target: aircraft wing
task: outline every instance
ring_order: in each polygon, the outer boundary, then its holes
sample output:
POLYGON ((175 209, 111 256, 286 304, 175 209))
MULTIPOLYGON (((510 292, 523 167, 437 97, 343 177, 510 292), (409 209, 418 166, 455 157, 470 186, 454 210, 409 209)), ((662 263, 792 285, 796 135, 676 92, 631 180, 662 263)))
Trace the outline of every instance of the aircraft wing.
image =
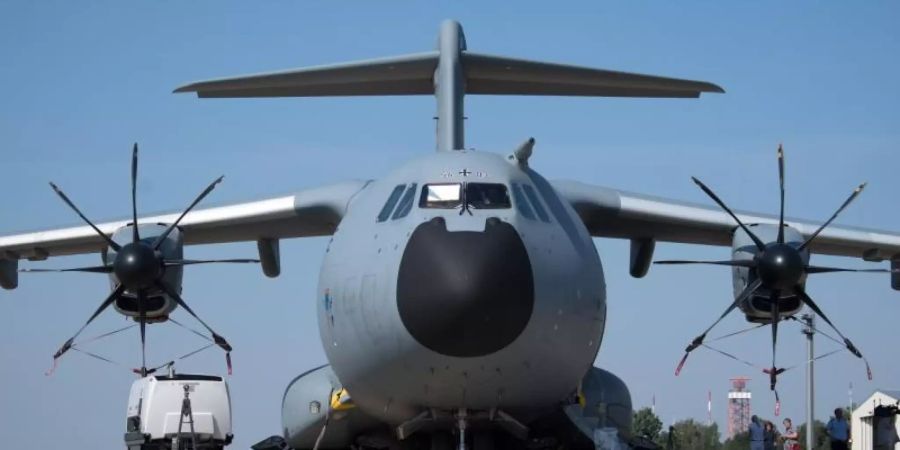
MULTIPOLYGON (((185 244, 204 244, 300 237, 324 236, 332 234, 343 217, 351 200, 368 183, 364 181, 349 181, 305 190, 289 195, 260 200, 194 210, 187 214, 180 224, 185 244)), ((16 287, 16 271, 19 259, 42 260, 46 257, 101 252, 107 243, 88 226, 84 225, 0 237, 0 286, 9 289, 16 287)), ((180 213, 173 213, 139 218, 140 223, 173 223, 180 213)), ((119 228, 131 222, 129 219, 96 224, 106 235, 111 235, 119 228)))
MULTIPOLYGON (((634 193, 572 181, 557 181, 552 184, 560 195, 570 203, 580 216, 592 236, 699 244, 730 246, 736 222, 724 212, 713 205, 707 206, 634 193)), ((813 242, 810 248, 813 253, 857 257, 872 261, 892 259, 895 265, 900 265, 900 233, 836 225, 832 223, 813 242)), ((807 238, 823 223, 786 218, 785 222, 807 238)), ((763 223, 778 224, 778 217, 753 213, 735 212, 744 223, 763 223)))

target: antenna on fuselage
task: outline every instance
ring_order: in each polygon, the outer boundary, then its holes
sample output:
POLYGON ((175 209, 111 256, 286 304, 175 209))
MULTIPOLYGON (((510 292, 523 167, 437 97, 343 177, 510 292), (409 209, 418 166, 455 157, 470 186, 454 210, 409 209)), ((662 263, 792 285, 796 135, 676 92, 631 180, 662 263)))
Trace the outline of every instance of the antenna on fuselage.
POLYGON ((195 92, 201 98, 300 97, 325 96, 419 95, 434 94, 437 101, 437 151, 464 150, 464 96, 468 94, 683 98, 698 98, 702 92, 724 93, 723 88, 711 83, 517 59, 468 52, 462 26, 454 20, 445 20, 440 27, 437 49, 433 51, 392 57, 197 82, 177 88, 174 92, 195 92))

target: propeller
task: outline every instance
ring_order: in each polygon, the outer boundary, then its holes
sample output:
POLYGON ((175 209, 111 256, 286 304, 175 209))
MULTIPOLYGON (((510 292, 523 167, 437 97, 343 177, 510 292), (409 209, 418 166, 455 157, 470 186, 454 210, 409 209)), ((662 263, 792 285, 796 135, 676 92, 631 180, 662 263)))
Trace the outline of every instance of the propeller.
MULTIPOLYGON (((772 366, 764 371, 770 378, 770 387, 774 392, 778 377, 785 369, 776 367, 776 345, 782 298, 795 296, 824 320, 842 338, 847 349, 858 358, 865 359, 853 343, 840 332, 811 298, 804 292, 803 281, 807 274, 838 272, 899 272, 891 269, 852 269, 812 266, 804 262, 803 252, 808 249, 815 239, 865 188, 865 183, 860 184, 829 219, 825 222, 801 244, 785 243, 784 203, 785 183, 784 154, 781 144, 777 151, 779 175, 780 201, 778 232, 775 242, 765 243, 747 227, 729 207, 707 186, 697 178, 691 178, 710 198, 722 208, 753 241, 757 250, 752 260, 705 261, 689 260, 676 260, 656 261, 655 264, 679 265, 684 264, 702 264, 749 268, 751 282, 736 298, 726 311, 708 328, 688 345, 683 356, 676 369, 678 375, 691 352, 702 345, 708 332, 740 304, 755 295, 767 295, 771 313, 770 322, 772 329, 772 366)), ((869 379, 871 375, 866 362, 869 379)))
POLYGON ((112 292, 74 335, 63 344, 53 357, 55 367, 58 359, 75 345, 74 341, 90 323, 114 302, 126 293, 136 296, 140 331, 142 365, 138 374, 144 377, 156 370, 146 368, 145 350, 147 314, 146 307, 148 294, 153 290, 165 293, 206 328, 212 336, 212 341, 226 352, 226 360, 231 373, 230 352, 232 348, 226 340, 215 332, 195 314, 174 288, 166 283, 163 277, 168 267, 215 263, 259 263, 257 259, 228 259, 204 260, 166 259, 160 250, 161 245, 186 215, 222 181, 224 177, 219 177, 197 196, 175 221, 168 226, 165 231, 150 242, 141 238, 138 224, 137 197, 138 146, 135 142, 132 153, 131 177, 132 211, 132 239, 130 243, 120 245, 90 221, 75 205, 57 185, 51 182, 51 186, 58 196, 73 210, 117 253, 112 263, 99 266, 59 269, 24 269, 20 272, 40 273, 45 272, 81 272, 114 274, 119 283, 112 292))

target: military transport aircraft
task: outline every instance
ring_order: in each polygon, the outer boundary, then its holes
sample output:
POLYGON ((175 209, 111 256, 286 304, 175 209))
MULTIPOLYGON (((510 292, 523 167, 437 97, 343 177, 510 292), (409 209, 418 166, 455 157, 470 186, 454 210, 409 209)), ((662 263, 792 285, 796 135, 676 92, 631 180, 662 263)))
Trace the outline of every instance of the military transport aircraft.
MULTIPOLYGON (((110 306, 143 322, 162 321, 177 306, 188 309, 180 297, 183 266, 201 261, 183 260, 182 245, 256 241, 263 272, 271 278, 280 275, 279 239, 330 235, 316 294, 320 337, 330 364, 301 373, 286 389, 282 407, 284 439, 295 449, 406 446, 502 448, 553 446, 588 447, 590 429, 598 423, 597 401, 607 406, 604 416, 625 431, 630 427, 631 405, 627 386, 611 373, 592 366, 602 341, 606 317, 606 280, 592 237, 611 237, 631 240, 630 275, 642 278, 649 270, 656 241, 731 246, 731 259, 710 262, 731 268, 736 294, 725 313, 739 308, 750 321, 775 324, 806 305, 825 317, 804 291, 806 274, 842 270, 810 265, 810 253, 848 256, 873 261, 892 260, 893 269, 900 269, 900 233, 834 226, 784 219, 783 210, 776 216, 734 213, 701 181, 696 182, 720 207, 715 208, 570 181, 548 181, 528 164, 535 144, 531 138, 508 155, 478 151, 464 146, 463 96, 469 94, 692 98, 725 91, 710 83, 516 59, 469 52, 459 23, 447 20, 440 27, 437 50, 403 56, 198 82, 176 89, 207 98, 434 94, 437 100, 437 150, 413 160, 380 179, 344 182, 303 190, 291 195, 167 215, 112 222, 0 237, 0 285, 8 290, 17 287, 20 261, 83 253, 102 253, 102 265, 75 270, 109 273, 112 292, 95 314, 110 306)), ((892 288, 900 290, 900 273, 891 273, 892 288)), ((231 349, 225 339, 212 335, 224 350, 231 349)), ((702 344, 705 333, 689 345, 688 351, 702 344)), ((69 207, 78 208, 54 186, 69 207)), ((862 356, 848 339, 847 348, 862 356)))

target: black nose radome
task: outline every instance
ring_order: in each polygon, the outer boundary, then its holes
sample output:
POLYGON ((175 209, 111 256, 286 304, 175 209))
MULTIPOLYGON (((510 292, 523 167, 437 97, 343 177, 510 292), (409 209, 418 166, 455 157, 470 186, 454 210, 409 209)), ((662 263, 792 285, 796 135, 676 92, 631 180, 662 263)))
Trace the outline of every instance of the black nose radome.
POLYGON ((435 218, 418 226, 409 239, 400 264, 397 291, 399 313, 406 328, 416 340, 429 349, 445 355, 460 357, 473 357, 486 355, 502 349, 515 340, 525 328, 531 316, 534 304, 534 284, 532 270, 525 246, 514 227, 493 217, 487 220, 484 232, 463 231, 448 232, 443 218, 435 218))

